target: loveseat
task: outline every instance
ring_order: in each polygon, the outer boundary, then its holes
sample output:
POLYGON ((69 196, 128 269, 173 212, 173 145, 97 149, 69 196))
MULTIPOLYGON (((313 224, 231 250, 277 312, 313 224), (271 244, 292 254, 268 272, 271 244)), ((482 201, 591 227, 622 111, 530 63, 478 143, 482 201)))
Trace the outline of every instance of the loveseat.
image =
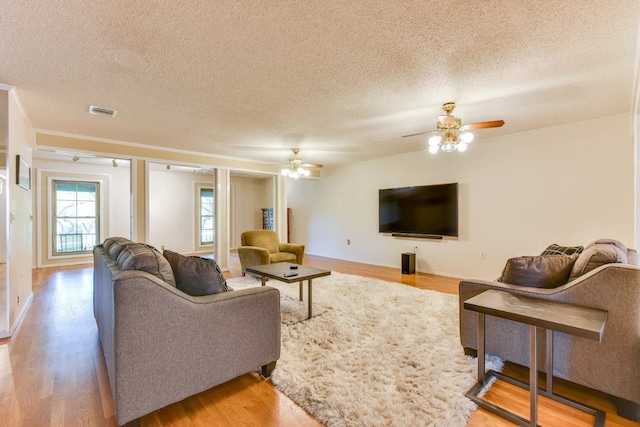
MULTIPOLYGON (((582 253, 572 255, 574 263, 570 270, 568 282, 555 287, 534 287, 500 281, 464 280, 459 283, 460 337, 466 354, 474 354, 477 349, 477 313, 464 309, 464 301, 489 289, 608 310, 608 317, 601 342, 554 332, 554 376, 609 394, 615 398, 619 414, 633 420, 638 420, 640 404, 640 272, 636 251, 625 247, 619 242, 608 240, 600 240, 586 245, 582 253)), ((485 352, 523 366, 529 366, 529 326, 520 323, 486 315, 485 326, 485 352)), ((545 337, 542 331, 538 337, 538 366, 545 372, 545 337)), ((518 258, 516 264, 508 262, 501 280, 510 267, 523 261, 518 258)), ((534 262, 545 257, 524 257, 526 262, 534 262)))
MULTIPOLYGON (((118 424, 137 423, 141 416, 254 370, 260 369, 263 376, 268 377, 280 355, 280 298, 278 289, 266 286, 240 290, 228 289, 225 281, 215 294, 192 296, 180 290, 171 266, 165 257, 152 247, 122 238, 110 238, 94 248, 94 313, 103 350, 118 424)), ((206 260, 184 257, 186 265, 206 266, 206 260)), ((223 279, 218 268, 211 277, 223 279)), ((181 271, 180 277, 187 277, 190 271, 181 271)))
POLYGON ((301 244, 285 243, 280 242, 278 235, 274 230, 247 230, 241 234, 241 246, 237 248, 243 276, 245 274, 246 268, 251 266, 282 262, 288 262, 301 265, 303 262, 305 246, 301 244))

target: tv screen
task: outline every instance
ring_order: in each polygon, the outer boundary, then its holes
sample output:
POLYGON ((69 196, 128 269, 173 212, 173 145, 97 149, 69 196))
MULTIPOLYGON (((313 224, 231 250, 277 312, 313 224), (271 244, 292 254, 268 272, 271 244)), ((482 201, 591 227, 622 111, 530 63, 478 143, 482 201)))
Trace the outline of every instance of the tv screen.
POLYGON ((421 235, 446 236, 458 237, 458 183, 432 185, 385 189, 379 189, 379 233, 385 233, 413 235, 417 238, 421 235))

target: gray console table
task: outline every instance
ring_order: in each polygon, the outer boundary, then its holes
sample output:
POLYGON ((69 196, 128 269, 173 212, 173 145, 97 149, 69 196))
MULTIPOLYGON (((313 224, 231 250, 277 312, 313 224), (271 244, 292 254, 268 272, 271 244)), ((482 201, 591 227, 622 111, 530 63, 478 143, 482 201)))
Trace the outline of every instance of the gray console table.
POLYGON ((538 394, 594 415, 594 427, 604 427, 605 412, 553 394, 553 331, 556 331, 599 341, 601 341, 607 317, 607 311, 565 303, 551 301, 494 290, 488 290, 465 301, 464 308, 478 313, 478 330, 477 334, 478 346, 478 382, 468 391, 467 396, 480 406, 520 425, 538 426, 537 419, 538 394), (485 318, 487 314, 530 325, 530 376, 528 384, 494 371, 485 372, 485 318), (527 420, 477 396, 492 377, 498 378, 520 387, 530 390, 530 419, 527 420), (547 388, 546 392, 538 389, 537 348, 537 328, 546 329, 546 360, 547 388))

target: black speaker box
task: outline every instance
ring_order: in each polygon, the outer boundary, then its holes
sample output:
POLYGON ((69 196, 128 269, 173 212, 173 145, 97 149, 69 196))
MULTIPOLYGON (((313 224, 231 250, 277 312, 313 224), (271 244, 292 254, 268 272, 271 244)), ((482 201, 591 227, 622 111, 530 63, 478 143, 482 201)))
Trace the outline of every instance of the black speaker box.
POLYGON ((402 274, 414 274, 415 272, 415 253, 403 253, 402 256, 402 274))

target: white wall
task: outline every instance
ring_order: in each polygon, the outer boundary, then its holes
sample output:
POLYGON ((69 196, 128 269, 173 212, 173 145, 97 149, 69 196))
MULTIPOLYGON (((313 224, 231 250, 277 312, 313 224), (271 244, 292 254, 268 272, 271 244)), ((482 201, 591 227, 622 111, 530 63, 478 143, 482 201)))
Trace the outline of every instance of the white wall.
POLYGON ((33 243, 32 219, 34 214, 33 207, 33 191, 23 189, 16 184, 16 156, 19 155, 32 166, 32 153, 35 142, 35 132, 21 106, 15 88, 9 91, 8 108, 8 143, 7 152, 9 211, 9 283, 9 325, 11 329, 15 328, 24 311, 32 298, 32 265, 33 243))
POLYGON ((247 230, 262 228, 262 208, 274 208, 274 182, 273 177, 258 178, 242 177, 237 177, 231 176, 232 196, 232 231, 231 248, 237 248, 240 244, 240 237, 241 233, 247 230))
POLYGON ((619 239, 630 246, 634 246, 634 152, 631 117, 621 115, 562 126, 514 136, 476 141, 467 152, 431 155, 427 151, 360 163, 326 170, 321 180, 290 181, 286 200, 295 217, 293 222, 291 240, 307 244, 307 253, 379 265, 400 267, 402 252, 412 252, 417 245, 417 258, 420 271, 460 277, 496 278, 509 257, 538 254, 550 243, 565 245, 585 244, 594 239, 604 237, 619 239), (378 233, 378 189, 383 188, 444 183, 459 182, 459 238, 440 241, 391 237, 378 233), (487 252, 486 260, 479 257, 482 251, 487 252))
POLYGON ((160 250, 162 246, 174 252, 190 254, 197 251, 196 236, 196 183, 207 183, 210 187, 214 185, 212 175, 200 175, 189 172, 180 172, 172 170, 150 168, 149 172, 148 207, 149 216, 148 223, 148 243, 160 250))

